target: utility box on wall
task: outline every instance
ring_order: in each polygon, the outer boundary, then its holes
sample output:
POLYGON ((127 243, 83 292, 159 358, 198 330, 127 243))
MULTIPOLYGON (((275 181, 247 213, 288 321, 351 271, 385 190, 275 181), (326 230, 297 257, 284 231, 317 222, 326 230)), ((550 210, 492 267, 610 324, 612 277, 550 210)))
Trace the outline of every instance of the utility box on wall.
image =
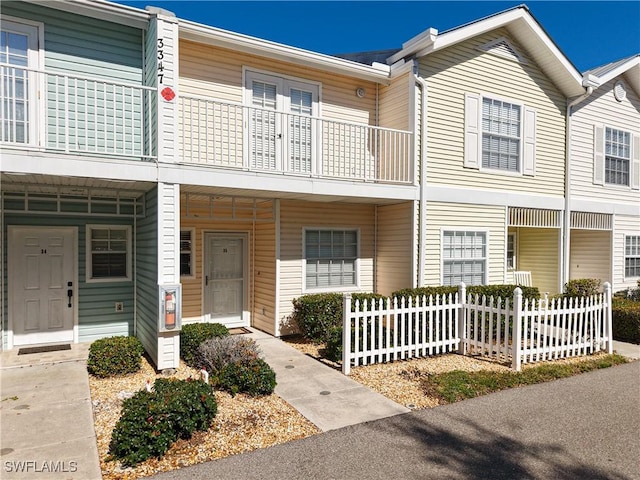
POLYGON ((176 284, 172 285, 159 285, 159 309, 158 332, 177 332, 181 330, 181 284, 176 284))

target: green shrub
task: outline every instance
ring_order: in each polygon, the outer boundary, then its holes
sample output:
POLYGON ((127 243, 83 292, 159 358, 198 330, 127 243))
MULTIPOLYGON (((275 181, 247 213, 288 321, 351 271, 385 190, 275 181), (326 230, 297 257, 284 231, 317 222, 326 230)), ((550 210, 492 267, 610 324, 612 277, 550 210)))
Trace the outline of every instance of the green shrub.
POLYGON ((256 343, 253 339, 240 336, 228 336, 224 337, 214 338, 204 341, 200 346, 197 353, 197 362, 199 368, 205 368, 211 375, 218 375, 227 365, 240 362, 248 362, 259 358, 260 351, 256 343))
MULTIPOLYGON (((467 295, 477 295, 480 297, 485 296, 489 298, 493 296, 495 300, 499 298, 503 300, 507 299, 512 299, 516 285, 508 284, 500 284, 498 285, 477 285, 467 286, 466 291, 467 295)), ((426 297, 428 301, 429 296, 438 296, 454 294, 459 290, 457 286, 429 286, 427 287, 409 288, 396 291, 392 293, 392 297, 399 298, 403 296, 408 297, 417 297, 419 298, 426 297)), ((520 286, 524 299, 540 299, 540 293, 537 287, 530 287, 520 286)))
POLYGON ((152 457, 161 457, 178 438, 188 439, 196 430, 208 430, 217 412, 217 406, 213 392, 210 386, 199 380, 157 379, 151 392, 144 390, 138 392, 131 398, 124 401, 122 413, 113 431, 109 449, 110 456, 119 460, 125 466, 133 466, 152 457))
POLYGON ((140 340, 135 337, 127 336, 118 336, 108 338, 100 339, 92 343, 89 349, 87 368, 90 374, 99 377, 106 377, 133 373, 139 370, 141 366, 141 360, 144 350, 140 340))
POLYGON ((615 297, 620 298, 627 299, 640 302, 640 280, 638 280, 636 289, 630 287, 624 290, 619 291, 614 294, 615 297))
POLYGON ((564 285, 564 296, 569 298, 590 296, 599 294, 601 283, 600 279, 590 278, 584 278, 582 279, 577 279, 571 280, 564 285))
POLYGON ((196 363, 196 357, 199 346, 206 340, 213 338, 226 336, 230 333, 225 326, 218 323, 193 323, 184 325, 180 333, 180 357, 190 366, 195 367, 199 367, 196 363))
POLYGON ((612 301, 612 318, 613 338, 619 341, 640 344, 640 302, 627 299, 614 298, 612 301))
POLYGON ((272 393, 276 385, 276 377, 275 373, 265 361, 259 358, 227 364, 221 371, 217 378, 218 386, 234 395, 237 393, 246 393, 253 396, 268 395, 272 393))
MULTIPOLYGON (((342 325, 343 319, 343 293, 324 293, 305 295, 293 300, 294 309, 292 317, 304 337, 318 343, 326 343, 331 334, 331 330, 335 327, 342 325)), ((386 300, 384 296, 372 293, 352 293, 352 311, 355 307, 355 304, 358 299, 362 305, 365 301, 369 304, 373 301, 378 301, 382 299, 386 304, 386 300)))

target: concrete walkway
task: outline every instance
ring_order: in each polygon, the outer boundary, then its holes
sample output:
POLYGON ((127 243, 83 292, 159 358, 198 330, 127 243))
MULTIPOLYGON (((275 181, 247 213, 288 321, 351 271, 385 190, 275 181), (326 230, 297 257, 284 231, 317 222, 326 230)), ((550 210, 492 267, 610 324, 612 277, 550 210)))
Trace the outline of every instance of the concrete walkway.
POLYGON ((86 365, 88 345, 73 345, 72 350, 17 356, 17 350, 0 353, 0 457, 1 461, 0 476, 3 480, 24 479, 73 479, 92 480, 101 478, 94 426, 86 365))
POLYGON ((261 349, 264 359, 276 372, 277 385, 275 390, 277 394, 323 431, 327 431, 409 412, 410 410, 365 387, 339 372, 298 351, 281 340, 260 332, 255 332, 247 336, 255 339, 261 349))

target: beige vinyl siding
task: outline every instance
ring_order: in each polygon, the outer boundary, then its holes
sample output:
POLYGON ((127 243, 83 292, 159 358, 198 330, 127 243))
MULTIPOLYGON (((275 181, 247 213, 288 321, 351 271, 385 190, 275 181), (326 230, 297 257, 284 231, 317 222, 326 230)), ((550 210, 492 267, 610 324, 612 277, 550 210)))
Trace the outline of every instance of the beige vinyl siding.
POLYGON ((252 319, 252 326, 271 334, 276 334, 275 310, 276 304, 276 226, 274 221, 255 223, 255 250, 253 254, 255 267, 254 296, 252 319))
POLYGON ((623 203, 640 204, 640 191, 628 187, 594 184, 594 125, 598 124, 630 132, 635 136, 640 136, 640 99, 626 82, 627 98, 621 102, 616 101, 613 92, 613 85, 621 78, 617 78, 600 87, 578 107, 572 116, 571 133, 571 193, 573 198, 582 198, 590 200, 596 197, 601 201, 613 201, 617 203, 623 203))
POLYGON ((518 265, 519 270, 528 271, 532 271, 532 280, 533 286, 537 287, 541 293, 547 292, 550 294, 556 294, 559 290, 559 274, 560 268, 559 249, 560 229, 536 228, 518 228, 518 252, 519 254, 518 265))
POLYGON ((569 279, 594 278, 600 279, 601 283, 611 282, 611 231, 572 230, 570 238, 571 243, 570 252, 570 268, 569 279))
POLYGON ((450 229, 470 231, 487 231, 488 254, 487 259, 487 280, 489 284, 498 284, 503 283, 504 274, 505 242, 505 207, 433 202, 427 202, 426 257, 425 285, 440 285, 442 281, 442 232, 450 229))
POLYGON ((321 116, 328 119, 369 124, 375 124, 376 83, 375 83, 301 66, 184 40, 180 40, 179 89, 182 95, 190 95, 215 98, 222 101, 243 103, 243 67, 276 75, 291 76, 310 81, 321 83, 321 116), (357 88, 364 88, 366 93, 364 98, 357 97, 355 93, 357 88))
POLYGON ((292 310, 292 300, 302 295, 304 282, 303 273, 303 229, 311 228, 359 229, 359 291, 373 292, 373 275, 375 246, 374 205, 342 204, 329 204, 282 200, 280 210, 280 234, 281 238, 280 255, 279 303, 280 321, 286 325, 292 310))
POLYGON ((499 184, 506 190, 562 197, 564 192, 565 110, 565 98, 529 57, 526 65, 500 56, 480 51, 478 47, 501 37, 506 37, 521 54, 526 57, 526 53, 508 33, 506 29, 498 29, 420 59, 420 75, 427 80, 429 93, 428 106, 428 154, 427 175, 430 183, 444 184, 477 189, 495 190, 499 184), (536 155, 536 166, 535 177, 491 173, 463 167, 464 151, 465 93, 481 94, 520 103, 535 110, 537 114, 536 155))
POLYGON ((631 287, 635 288, 640 277, 625 278, 625 236, 629 235, 640 236, 640 217, 636 216, 630 216, 616 215, 614 220, 615 224, 613 254, 613 292, 631 287))
POLYGON ((410 73, 407 73, 394 78, 389 86, 381 86, 379 89, 379 106, 380 126, 401 130, 412 130, 412 126, 410 125, 411 111, 409 103, 410 81, 410 73))
POLYGON ((411 276, 413 260, 412 256, 413 248, 413 201, 399 204, 382 206, 377 206, 377 249, 376 264, 377 294, 390 295, 393 291, 413 286, 411 276))

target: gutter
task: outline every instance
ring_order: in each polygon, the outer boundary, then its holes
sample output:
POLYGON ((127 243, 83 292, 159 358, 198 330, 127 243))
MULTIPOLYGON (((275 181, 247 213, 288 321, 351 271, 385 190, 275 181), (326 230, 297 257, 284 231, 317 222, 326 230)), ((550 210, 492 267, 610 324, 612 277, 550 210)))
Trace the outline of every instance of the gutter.
POLYGON ((571 131, 572 108, 591 95, 598 84, 594 77, 590 75, 585 75, 582 82, 585 89, 585 93, 573 99, 567 99, 565 117, 565 199, 563 229, 562 262, 561 280, 560 291, 564 291, 564 284, 569 281, 570 259, 571 205, 571 131))
MULTIPOLYGON (((421 99, 421 113, 419 129, 420 135, 420 185, 419 216, 418 220, 419 230, 418 235, 419 239, 418 264, 418 277, 417 286, 422 288, 425 284, 426 262, 426 238, 427 216, 426 212, 427 196, 427 171, 426 167, 427 161, 427 104, 428 86, 426 81, 419 76, 418 71, 418 62, 414 60, 414 70, 413 74, 415 82, 420 88, 422 92, 421 99)), ((417 142, 417 138, 414 138, 414 142, 417 142)))

